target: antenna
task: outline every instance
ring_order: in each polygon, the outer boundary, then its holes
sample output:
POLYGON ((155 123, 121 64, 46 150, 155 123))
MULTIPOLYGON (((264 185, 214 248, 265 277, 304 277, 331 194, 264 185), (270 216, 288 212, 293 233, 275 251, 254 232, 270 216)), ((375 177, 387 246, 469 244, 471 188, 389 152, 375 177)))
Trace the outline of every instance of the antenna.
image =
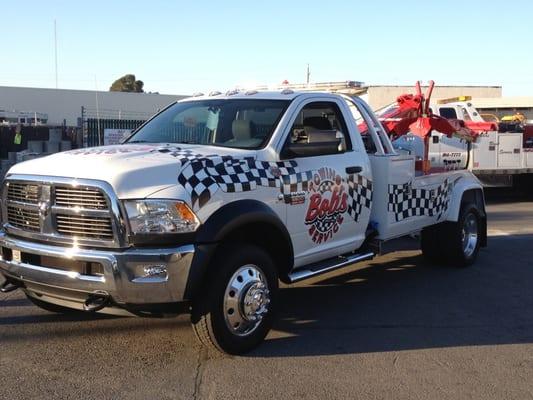
POLYGON ((308 62, 307 66, 306 81, 307 85, 309 85, 310 81, 310 66, 308 62))
POLYGON ((97 79, 95 74, 95 97, 96 107, 97 125, 98 141, 98 145, 101 146, 101 137, 100 126, 99 107, 98 96, 97 79))
POLYGON ((55 58, 55 86, 57 90, 58 88, 58 66, 57 47, 57 26, 56 19, 54 19, 54 38, 55 58))

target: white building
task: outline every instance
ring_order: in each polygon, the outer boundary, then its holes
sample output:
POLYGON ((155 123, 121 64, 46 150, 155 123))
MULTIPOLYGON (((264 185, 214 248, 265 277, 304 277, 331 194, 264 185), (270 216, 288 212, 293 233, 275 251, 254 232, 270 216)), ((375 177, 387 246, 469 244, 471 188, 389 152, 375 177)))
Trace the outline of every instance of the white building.
POLYGON ((81 117, 83 108, 86 115, 94 117, 98 113, 101 118, 146 119, 159 109, 186 96, 180 95, 166 95, 146 93, 136 93, 80 90, 33 88, 0 86, 0 109, 6 113, 10 113, 23 111, 32 114, 47 114, 49 125, 61 125, 65 122, 67 126, 78 126, 81 117))

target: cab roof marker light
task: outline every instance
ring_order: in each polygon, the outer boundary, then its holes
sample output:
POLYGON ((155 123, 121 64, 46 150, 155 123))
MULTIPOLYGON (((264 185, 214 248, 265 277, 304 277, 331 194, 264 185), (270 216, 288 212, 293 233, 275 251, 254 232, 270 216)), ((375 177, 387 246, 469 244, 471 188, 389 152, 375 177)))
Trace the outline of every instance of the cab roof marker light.
POLYGON ((459 96, 455 97, 437 100, 436 104, 446 104, 456 102, 463 102, 470 101, 472 100, 472 96, 459 96))
POLYGON ((192 97, 199 97, 204 96, 204 93, 200 92, 196 92, 192 94, 192 97))
POLYGON ((259 92, 256 90, 249 90, 245 92, 245 96, 246 95, 248 96, 257 94, 259 92))
POLYGON ((235 89, 233 90, 231 90, 226 92, 226 96, 232 96, 240 93, 239 90, 235 89))
POLYGON ((223 93, 219 91, 211 91, 209 94, 210 97, 217 96, 221 95, 223 93))
POLYGON ((283 89, 281 92, 281 94, 285 95, 289 95, 294 93, 295 92, 291 89, 283 89))

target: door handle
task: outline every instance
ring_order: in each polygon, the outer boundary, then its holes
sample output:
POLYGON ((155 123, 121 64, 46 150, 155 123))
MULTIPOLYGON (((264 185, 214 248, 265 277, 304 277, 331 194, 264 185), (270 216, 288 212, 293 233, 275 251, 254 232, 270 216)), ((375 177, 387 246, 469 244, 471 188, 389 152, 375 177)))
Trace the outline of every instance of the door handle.
POLYGON ((351 167, 346 167, 346 173, 350 174, 354 174, 359 173, 361 172, 363 168, 360 166, 349 166, 351 167))

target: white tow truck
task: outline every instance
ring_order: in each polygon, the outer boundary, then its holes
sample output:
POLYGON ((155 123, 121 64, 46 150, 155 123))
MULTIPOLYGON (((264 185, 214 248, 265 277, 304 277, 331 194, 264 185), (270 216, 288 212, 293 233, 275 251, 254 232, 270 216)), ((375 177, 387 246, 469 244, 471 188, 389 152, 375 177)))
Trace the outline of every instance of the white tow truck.
POLYGON ((143 316, 190 312, 194 329, 202 344, 236 355, 256 347, 269 332, 278 303, 278 280, 292 283, 375 257, 397 239, 419 237, 424 257, 433 262, 463 267, 475 262, 480 247, 486 246, 486 215, 482 185, 469 171, 457 170, 427 175, 415 170, 415 156, 397 152, 370 107, 360 99, 338 94, 287 90, 234 92, 189 98, 172 104, 137 129, 124 144, 73 150, 15 165, 6 176, 1 198, 0 273, 6 278, 0 289, 4 292, 21 289, 35 305, 53 312, 97 312, 143 316), (369 130, 363 139, 354 116, 363 118, 369 130))

